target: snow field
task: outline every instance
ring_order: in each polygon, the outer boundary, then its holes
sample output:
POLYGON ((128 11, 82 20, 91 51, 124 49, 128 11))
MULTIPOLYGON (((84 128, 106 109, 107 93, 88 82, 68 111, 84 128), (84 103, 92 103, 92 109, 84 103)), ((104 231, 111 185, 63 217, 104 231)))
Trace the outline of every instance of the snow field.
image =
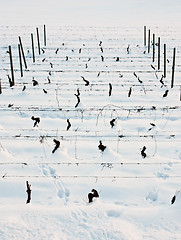
POLYGON ((46 52, 39 55, 36 48, 36 62, 32 64, 30 33, 34 31, 34 27, 1 27, 2 37, 0 48, 1 57, 0 66, 2 89, 0 97, 0 111, 2 116, 0 120, 0 172, 2 177, 0 181, 0 205, 2 216, 0 223, 0 239, 70 239, 180 239, 180 211, 181 197, 179 193, 174 204, 170 205, 171 198, 180 187, 180 167, 181 161, 180 142, 181 138, 180 127, 180 47, 179 43, 180 33, 180 28, 152 29, 167 45, 167 77, 163 78, 164 86, 160 82, 163 72, 163 53, 161 57, 161 71, 155 71, 151 66, 157 67, 157 52, 155 63, 152 62, 152 52, 147 53, 147 47, 143 47, 143 33, 141 28, 75 28, 71 27, 47 28, 47 47, 43 45, 42 27, 40 27, 41 48, 46 52), (24 78, 20 77, 17 46, 18 36, 22 37, 23 45, 28 66, 28 70, 24 71, 24 78), (7 75, 11 77, 7 49, 8 45, 12 45, 13 59, 15 74, 15 86, 9 87, 7 75), (174 88, 170 89, 173 47, 177 47, 175 81, 174 88), (87 196, 93 187, 98 190, 100 198, 89 204, 87 196), (32 192, 31 204, 27 204, 26 181, 31 184, 32 192), (54 144, 53 139, 60 140, 60 148, 52 155, 54 144), (33 127, 32 116, 40 117, 41 121, 38 126, 33 127), (106 147, 103 153, 99 151, 98 146, 100 139, 106 147), (146 158, 141 157, 141 151, 146 145, 146 158), (80 103, 76 108, 78 89, 80 93, 80 103), (67 119, 70 119, 71 127, 67 132, 67 119), (111 127, 110 123, 111 119, 115 119, 115 127, 111 127), (82 76, 91 83, 86 87, 82 76), (112 86, 112 93, 109 97, 109 82, 112 86), (32 83, 33 78, 39 83, 36 87, 32 83), (167 97, 163 97, 165 90, 169 90, 167 97), (126 52, 130 44, 130 53, 126 52), (140 83, 134 73, 138 76, 142 83, 140 83), (127 95, 132 88, 130 97, 127 95), (115 61, 118 56, 120 61, 115 61), (100 60, 103 55, 104 61, 100 60), (26 89, 22 91, 25 85, 26 89))

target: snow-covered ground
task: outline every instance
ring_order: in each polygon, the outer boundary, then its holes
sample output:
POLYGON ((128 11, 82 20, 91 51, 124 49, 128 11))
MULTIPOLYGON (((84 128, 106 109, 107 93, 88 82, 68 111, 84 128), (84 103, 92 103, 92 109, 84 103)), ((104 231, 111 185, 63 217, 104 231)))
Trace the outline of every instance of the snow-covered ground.
POLYGON ((155 62, 152 61, 152 46, 149 54, 147 47, 143 46, 143 27, 47 27, 47 43, 44 47, 43 32, 43 25, 39 26, 41 50, 41 54, 38 53, 35 27, 30 26, 22 27, 0 27, 1 38, 0 45, 0 75, 2 87, 0 98, 0 210, 1 214, 0 223, 0 239, 6 240, 19 239, 66 239, 89 239, 93 240, 100 239, 128 240, 155 239, 160 240, 181 239, 181 196, 178 192, 181 188, 181 156, 180 143, 181 139, 180 120, 181 116, 180 85, 181 48, 180 44, 181 28, 177 27, 151 27, 151 34, 156 33, 156 44, 161 36, 161 69, 157 71, 158 55, 158 47, 155 46, 155 62), (22 40, 28 69, 24 71, 24 76, 20 77, 18 49, 18 35, 22 40), (13 62, 15 77, 15 86, 9 87, 8 76, 11 77, 8 48, 10 44, 12 48, 13 62), (167 77, 163 78, 163 43, 167 43, 167 77), (174 88, 170 87, 171 83, 173 51, 176 46, 176 63, 174 88), (99 198, 94 198, 92 203, 88 203, 87 195, 94 188, 99 192, 99 198), (34 33, 36 62, 32 63, 31 34, 34 33), (31 186, 31 202, 27 204, 26 180, 31 186), (98 148, 99 140, 107 147, 103 153, 98 148), (53 139, 60 141, 60 147, 52 154, 55 145, 53 139), (34 122, 32 116, 41 118, 38 126, 33 127, 34 122), (176 193, 176 201, 171 205, 171 199, 176 193), (38 81, 37 85, 33 87, 33 80, 38 81), (71 126, 67 131, 68 118, 71 126), (110 123, 114 118, 114 124, 113 128, 110 123), (146 154, 145 158, 141 155, 141 151, 146 154), (76 107, 78 98, 79 94, 80 102, 76 107), (87 85, 85 80, 90 81, 87 85), (164 97, 165 92, 169 94, 164 97))

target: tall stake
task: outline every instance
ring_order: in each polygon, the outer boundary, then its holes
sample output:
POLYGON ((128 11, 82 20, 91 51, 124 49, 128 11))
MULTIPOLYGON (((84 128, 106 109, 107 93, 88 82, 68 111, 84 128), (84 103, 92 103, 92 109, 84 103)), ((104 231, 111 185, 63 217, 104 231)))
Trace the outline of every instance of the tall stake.
POLYGON ((160 70, 160 37, 158 37, 158 70, 160 70))
POLYGON ((32 48, 33 62, 35 62, 35 56, 34 45, 33 34, 31 32, 31 36, 32 48))
POLYGON ((155 34, 153 34, 153 63, 155 60, 155 34))
POLYGON ((148 31, 148 53, 150 53, 150 28, 148 31))
POLYGON ((44 46, 46 46, 46 26, 44 24, 44 46))
POLYGON ((27 65, 25 57, 22 43, 21 38, 19 35, 19 41, 22 54, 25 67, 25 69, 27 69, 27 65))
POLYGON ((164 78, 166 78, 166 68, 167 60, 166 57, 167 59, 166 52, 166 44, 164 44, 164 78))
POLYGON ((1 78, 0 80, 0 94, 2 94, 2 90, 1 83, 1 78))
POLYGON ((176 48, 174 48, 173 51, 173 59, 172 72, 172 77, 171 84, 171 88, 173 88, 174 84, 174 80, 175 66, 175 58, 176 52, 176 48))
POLYGON ((14 86, 15 85, 14 80, 14 73, 13 66, 12 55, 11 46, 9 46, 9 52, 10 60, 11 74, 11 79, 10 86, 14 86))
POLYGON ((144 46, 146 46, 146 26, 144 26, 144 46))
POLYGON ((39 35, 39 31, 38 28, 36 28, 37 36, 38 47, 39 55, 41 54, 40 45, 39 35))
POLYGON ((20 65, 20 69, 21 77, 23 77, 23 73, 22 64, 21 52, 21 48, 19 43, 18 45, 19 59, 20 65))

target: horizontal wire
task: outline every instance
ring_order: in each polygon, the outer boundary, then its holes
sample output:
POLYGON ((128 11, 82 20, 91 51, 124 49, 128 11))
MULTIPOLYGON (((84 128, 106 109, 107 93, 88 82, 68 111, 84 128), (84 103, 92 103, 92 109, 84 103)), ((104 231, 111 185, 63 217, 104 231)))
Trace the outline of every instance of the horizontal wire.
MULTIPOLYGON (((53 138, 58 137, 64 140, 72 138, 88 138, 88 139, 96 137, 99 138, 108 138, 113 139, 111 138, 126 139, 131 138, 135 139, 146 138, 155 138, 160 139, 158 138, 166 139, 170 139, 177 138, 177 140, 181 138, 181 135, 170 134, 170 135, 159 134, 151 135, 130 135, 116 135, 118 134, 112 135, 100 135, 101 132, 97 132, 94 134, 89 135, 89 132, 86 136, 86 134, 75 134, 77 133, 70 135, 55 134, 53 135, 47 134, 47 135, 40 132, 39 133, 37 133, 41 135, 24 135, 20 134, 14 135, 9 136, 9 135, 0 136, 1 139, 15 138, 20 139, 27 138, 31 139, 48 138, 53 138)), ((64 130, 62 131, 62 130, 60 131, 65 132, 64 130)))
MULTIPOLYGON (((134 138, 130 139, 126 138, 121 138, 121 140, 117 139, 117 136, 116 139, 106 139, 106 137, 104 136, 97 136, 97 139, 104 138, 106 142, 117 142, 122 140, 123 141, 128 142, 132 142, 136 140, 139 141, 139 140, 142 141, 150 142, 156 139, 147 138, 134 138)), ((78 139, 74 140, 74 138, 72 141, 71 137, 69 138, 64 137, 64 138, 60 140, 64 141, 73 142, 71 141, 77 142, 81 142, 85 141, 90 142, 95 142, 95 139, 85 138, 87 137, 81 137, 78 139)), ((10 139, 19 140, 25 140, 23 139, 32 140, 37 140, 39 139, 38 135, 37 137, 31 137, 27 136, 29 137, 22 137, 24 138, 16 137, 0 137, 0 139, 7 140, 12 140, 10 139)), ((170 142, 168 141, 180 142, 181 140, 181 138, 176 139, 172 137, 173 138, 157 139, 155 140, 159 140, 159 142, 170 142)), ((57 134, 56 136, 52 136, 49 138, 57 138, 57 134)), ((75 136, 76 138, 76 135, 75 136)))
MULTIPOLYGON (((37 70, 26 70, 26 69, 23 71, 28 72, 45 72, 50 73, 48 72, 57 73, 68 72, 79 73, 83 73, 81 72, 88 73, 99 73, 97 72, 106 73, 112 72, 115 73, 131 73, 133 72, 133 68, 132 70, 101 70, 103 71, 95 70, 89 70, 81 69, 83 70, 78 70, 72 69, 74 70, 69 69, 63 70, 56 70, 48 69, 50 70, 45 69, 37 70)), ((136 72, 143 73, 154 73, 154 71, 152 70, 136 70, 136 72)), ((8 71, 11 69, 7 68, 0 68, 0 70, 8 71)), ((20 70, 15 68, 14 71, 16 72, 20 72, 18 71, 20 70)), ((161 73, 164 71, 158 70, 157 73, 161 73)), ((174 71, 176 72, 174 73, 181 72, 181 70, 176 70, 178 71, 174 71)), ((172 71, 168 71, 166 72, 170 72, 172 71)))
POLYGON ((181 162, 150 162, 152 163, 146 162, 100 162, 81 162, 39 162, 35 163, 19 162, 10 162, 4 163, 0 162, 0 165, 27 165, 25 166, 34 165, 39 165, 43 164, 50 165, 77 165, 75 166, 84 165, 98 165, 102 166, 107 165, 105 166, 114 165, 166 165, 181 164, 181 162))
POLYGON ((132 107, 124 107, 106 108, 102 109, 101 107, 93 107, 80 109, 72 108, 68 108, 66 109, 55 107, 48 108, 43 106, 37 107, 36 106, 34 107, 22 106, 25 108, 19 107, 14 107, 0 106, 0 111, 55 111, 60 112, 64 111, 69 112, 71 111, 76 112, 82 112, 80 113, 87 111, 103 111, 103 110, 107 111, 111 111, 116 110, 116 111, 120 110, 129 111, 134 111, 140 113, 138 112, 144 111, 148 111, 152 110, 153 111, 160 110, 164 111, 173 110, 177 110, 181 109, 181 106, 170 107, 164 106, 166 107, 159 107, 152 108, 154 107, 149 107, 135 106, 134 108, 132 107))
MULTIPOLYGON (((0 131, 19 131, 21 130, 23 132, 29 131, 30 132, 37 132, 37 129, 21 128, 2 128, 4 129, 0 129, 0 131)), ((39 127, 38 129, 38 133, 47 132, 57 132, 57 129, 44 129, 39 127)), ((163 133, 167 133, 169 136, 173 134, 171 133, 181 133, 181 131, 177 130, 177 131, 172 130, 174 131, 167 130, 169 131, 163 130, 159 130, 163 133)), ((99 130, 100 131, 94 131, 96 132, 94 133, 102 133, 100 132, 108 133, 112 133, 112 131, 105 131, 107 130, 103 131, 99 130)), ((129 132, 131 135, 131 133, 135 133, 137 134, 141 133, 139 131, 129 130, 130 131, 126 131, 129 132)), ((84 131, 72 130, 73 132, 78 133, 82 132, 84 131)), ((85 130, 86 133, 90 133, 95 132, 93 131, 89 130, 90 131, 85 130)), ((156 135, 150 134, 145 136, 149 136, 152 137, 156 135)), ((62 130, 61 128, 61 132, 69 132, 66 130, 62 130)), ((157 136, 166 136, 163 134, 159 134, 157 136)), ((119 133, 122 131, 118 130, 117 129, 117 133, 119 133)), ((130 135, 124 135, 125 137, 128 136, 132 136, 130 135)), ((141 135, 144 136, 146 135, 141 135)))
MULTIPOLYGON (((132 86, 132 87, 154 87, 159 89, 161 85, 158 81, 158 83, 152 82, 154 81, 148 83, 138 84, 132 81, 127 81, 125 80, 119 83, 115 83, 113 80, 112 83, 114 87, 122 87, 124 88, 132 86)), ((43 86, 49 86, 54 87, 54 86, 58 87, 62 87, 72 86, 72 88, 71 90, 74 90, 73 86, 80 86, 84 87, 85 85, 84 83, 75 81, 69 82, 61 82, 51 83, 51 85, 48 83, 38 81, 38 82, 43 85, 41 86, 43 89, 43 86)), ((102 91, 107 91, 101 87, 107 87, 108 83, 108 82, 103 83, 101 82, 93 83, 95 82, 91 83, 90 82, 91 87, 100 87, 98 88, 91 89, 89 87, 87 90, 92 92, 97 91, 95 92, 102 91)), ((41 90, 41 88, 34 88, 32 85, 31 79, 30 82, 22 82, 24 83, 17 82, 16 85, 15 89, 21 89, 24 85, 28 86, 28 90, 41 90)), ((2 87, 4 89, 10 89, 10 87, 8 83, 4 83, 2 87)), ((180 87, 180 84, 174 84, 174 87, 180 87)), ((146 91, 153 91, 153 89, 151 88, 150 89, 146 89, 146 91)), ((64 89, 58 89, 59 92, 66 90, 64 89)), ((50 89, 49 87, 49 92, 50 90, 54 91, 54 89, 52 88, 50 89)), ((121 90, 117 90, 117 92, 119 91, 121 90)), ((69 88, 70 91, 70 87, 69 88)), ((155 89, 154 90, 155 92, 155 89)))
MULTIPOLYGON (((135 135, 129 135, 121 134, 117 135, 117 133, 121 132, 118 130, 113 136, 113 133, 107 131, 108 136, 107 134, 99 135, 105 131, 98 131, 94 133, 92 132, 94 131, 85 132, 87 133, 76 131, 72 131, 76 134, 71 134, 70 136, 69 133, 71 133, 66 130, 61 130, 61 132, 67 132, 68 134, 68 135, 56 134, 46 134, 48 135, 41 133, 43 132, 39 132, 36 134, 42 134, 40 135, 25 135, 21 134, 13 135, 9 136, 9 135, 0 136, 0 138, 6 138, 10 137, 15 138, 39 138, 43 137, 46 138, 59 137, 63 139, 64 138, 77 137, 82 138, 101 137, 108 138, 112 138, 119 137, 120 139, 125 138, 154 138, 154 137, 158 138, 163 137, 167 138, 180 137, 181 135, 175 134, 168 134, 170 135, 162 134, 140 134, 139 132, 135 132, 135 135)), ((106 131, 105 132, 106 134, 106 131)))
POLYGON ((5 179, 8 178, 53 178, 57 179, 66 178, 87 178, 104 179, 115 179, 113 180, 120 179, 150 179, 167 178, 181 178, 181 176, 180 175, 170 176, 137 176, 104 176, 99 176, 95 175, 91 176, 79 175, 54 175, 50 176, 44 175, 26 175, 28 176, 22 175, 5 175, 1 177, 5 179))

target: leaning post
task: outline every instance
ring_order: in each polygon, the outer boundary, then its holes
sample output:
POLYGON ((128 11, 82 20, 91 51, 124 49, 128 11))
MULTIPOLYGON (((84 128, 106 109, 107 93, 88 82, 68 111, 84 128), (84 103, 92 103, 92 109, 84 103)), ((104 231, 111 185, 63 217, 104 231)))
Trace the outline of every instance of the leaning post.
POLYGON ((18 44, 19 60, 20 64, 20 69, 21 77, 23 77, 23 72, 22 63, 21 50, 20 44, 18 44))
POLYGON ((38 48, 39 56, 41 53, 40 44, 39 33, 38 26, 36 29, 37 35, 38 48))
POLYGON ((22 43, 21 38, 19 35, 19 41, 22 54, 25 67, 25 69, 27 69, 27 65, 24 52, 22 43))
POLYGON ((32 49, 33 63, 35 62, 35 57, 34 44, 33 33, 31 33, 31 37, 32 49))
POLYGON ((166 44, 164 44, 164 78, 166 78, 166 69, 167 65, 166 67, 167 63, 167 61, 166 57, 167 59, 166 52, 166 44))
POLYGON ((174 84, 174 80, 175 66, 175 60, 176 52, 176 48, 174 48, 173 51, 173 58, 172 71, 172 75, 171 84, 171 88, 173 88, 174 84))
POLYGON ((11 74, 11 82, 10 86, 14 86, 15 85, 14 78, 14 71, 13 66, 12 55, 11 46, 9 46, 9 52, 10 60, 11 74))

